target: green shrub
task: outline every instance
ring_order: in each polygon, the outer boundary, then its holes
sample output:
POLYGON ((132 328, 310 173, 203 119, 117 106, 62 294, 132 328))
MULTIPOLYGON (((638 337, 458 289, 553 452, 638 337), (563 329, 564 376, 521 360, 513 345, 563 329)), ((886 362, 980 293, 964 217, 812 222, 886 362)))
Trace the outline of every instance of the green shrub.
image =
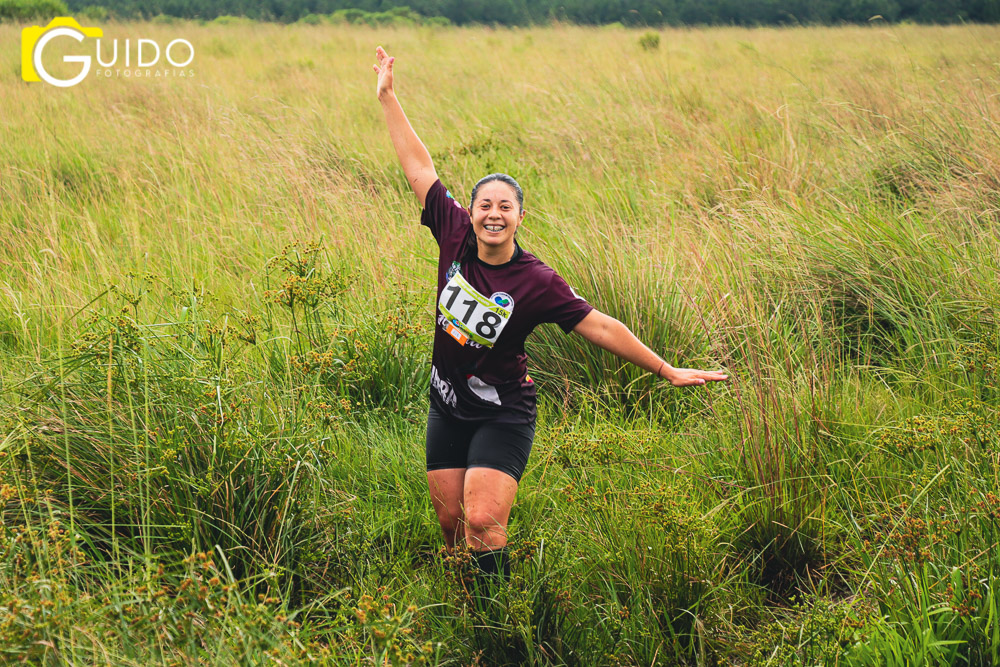
POLYGON ((447 17, 441 16, 433 16, 423 19, 422 23, 426 26, 438 28, 448 27, 452 26, 452 22, 447 17))
POLYGON ((421 14, 406 6, 398 6, 388 9, 385 13, 392 16, 418 21, 422 18, 421 14))
POLYGON ((649 31, 640 36, 638 43, 643 50, 649 51, 658 49, 660 44, 660 35, 656 32, 649 31))
POLYGON ((93 550, 115 552, 122 543, 164 556, 185 551, 193 544, 202 550, 223 549, 236 577, 255 575, 267 567, 286 572, 299 571, 297 549, 313 540, 303 535, 308 494, 323 454, 306 439, 288 432, 268 414, 250 406, 260 403, 252 388, 256 381, 233 365, 255 339, 252 320, 233 328, 225 315, 213 322, 202 318, 197 305, 189 305, 184 318, 168 326, 138 322, 127 312, 92 315, 74 342, 71 373, 52 368, 40 370, 41 394, 21 404, 22 436, 9 442, 15 464, 0 468, 5 483, 21 486, 43 483, 51 492, 51 503, 83 529, 93 550), (57 403, 69 399, 77 408, 65 414, 57 403), (66 477, 68 465, 75 480, 66 477))
POLYGON ((369 13, 360 9, 349 8, 335 11, 330 16, 331 22, 345 23, 353 25, 359 25, 367 22, 367 17, 369 13))
POLYGON ((102 6, 95 5, 82 8, 78 13, 82 17, 93 22, 100 22, 107 21, 110 15, 108 9, 102 6))
POLYGON ((250 25, 254 23, 252 19, 242 16, 223 15, 216 18, 210 22, 215 25, 234 26, 241 26, 250 25))
POLYGON ((854 606, 820 598, 806 602, 797 602, 779 618, 767 624, 749 631, 740 628, 738 634, 740 638, 738 655, 747 656, 746 667, 763 667, 777 665, 793 666, 851 664, 844 659, 850 646, 862 637, 862 632, 873 619, 861 609, 861 605, 854 606))
POLYGON ((406 15, 402 15, 389 11, 379 12, 369 14, 369 23, 374 27, 404 27, 416 25, 417 21, 406 15))
POLYGON ((336 23, 345 23, 353 25, 368 25, 372 27, 401 27, 419 25, 426 25, 434 27, 443 27, 451 25, 451 21, 444 16, 425 17, 407 6, 401 6, 378 12, 368 12, 364 10, 351 8, 338 10, 329 15, 329 21, 336 23))
POLYGON ((0 20, 8 19, 21 21, 26 20, 49 20, 58 16, 66 16, 70 13, 67 5, 60 0, 0 0, 0 20))

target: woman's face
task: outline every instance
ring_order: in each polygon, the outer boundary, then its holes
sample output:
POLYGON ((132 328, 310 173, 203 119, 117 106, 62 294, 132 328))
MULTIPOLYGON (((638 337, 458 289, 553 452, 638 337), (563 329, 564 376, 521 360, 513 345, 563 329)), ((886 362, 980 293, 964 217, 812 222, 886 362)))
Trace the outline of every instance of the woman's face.
POLYGON ((502 247, 508 244, 513 247, 514 235, 525 214, 521 209, 515 192, 512 187, 501 181, 492 181, 480 186, 470 211, 474 232, 480 243, 495 247, 502 247))

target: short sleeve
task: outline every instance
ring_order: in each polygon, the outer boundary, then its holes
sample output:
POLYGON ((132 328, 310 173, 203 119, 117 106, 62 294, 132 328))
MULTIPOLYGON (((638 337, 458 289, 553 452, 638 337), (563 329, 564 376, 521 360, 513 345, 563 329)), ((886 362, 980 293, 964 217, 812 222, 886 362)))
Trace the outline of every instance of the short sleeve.
POLYGON ((568 334, 588 314, 593 310, 593 306, 580 296, 557 274, 553 272, 549 288, 546 292, 542 307, 545 314, 544 322, 552 322, 557 324, 568 334))
POLYGON ((443 239, 464 238, 471 224, 468 212, 451 194, 443 185, 439 179, 430 188, 425 199, 425 205, 421 215, 421 224, 428 227, 440 245, 443 239))

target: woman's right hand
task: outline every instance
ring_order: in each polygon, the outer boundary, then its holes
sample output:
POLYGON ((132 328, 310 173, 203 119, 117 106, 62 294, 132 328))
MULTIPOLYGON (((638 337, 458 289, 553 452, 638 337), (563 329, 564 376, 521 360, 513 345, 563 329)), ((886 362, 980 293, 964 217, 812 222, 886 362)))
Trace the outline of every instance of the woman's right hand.
POLYGON ((372 67, 378 76, 376 90, 378 99, 381 100, 385 94, 393 94, 393 66, 394 58, 389 56, 381 46, 376 47, 376 58, 378 62, 372 67))

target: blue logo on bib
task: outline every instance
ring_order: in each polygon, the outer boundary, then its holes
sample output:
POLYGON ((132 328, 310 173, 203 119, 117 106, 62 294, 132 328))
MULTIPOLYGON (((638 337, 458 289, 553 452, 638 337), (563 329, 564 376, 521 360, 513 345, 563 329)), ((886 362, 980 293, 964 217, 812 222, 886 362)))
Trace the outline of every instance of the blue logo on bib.
POLYGON ((509 294, 504 292, 498 292, 491 295, 490 300, 501 307, 509 310, 512 308, 513 300, 509 294))

